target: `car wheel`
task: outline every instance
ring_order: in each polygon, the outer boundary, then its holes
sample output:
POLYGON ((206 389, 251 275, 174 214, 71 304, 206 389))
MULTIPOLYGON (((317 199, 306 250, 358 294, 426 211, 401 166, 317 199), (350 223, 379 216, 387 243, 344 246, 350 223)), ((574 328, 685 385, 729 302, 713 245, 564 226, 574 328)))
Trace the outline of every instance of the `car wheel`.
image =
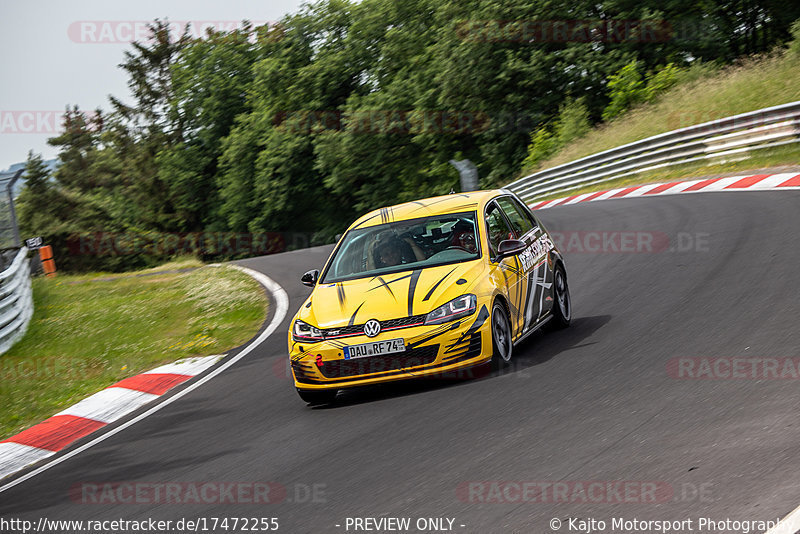
POLYGON ((554 294, 553 317, 552 324, 555 329, 566 328, 570 324, 572 312, 570 295, 565 270, 559 263, 555 268, 554 277, 554 294))
POLYGON ((334 400, 338 390, 307 390, 297 389, 298 394, 302 400, 311 405, 320 405, 331 404, 334 400))
POLYGON ((497 369, 505 366, 510 362, 513 350, 510 324, 504 306, 499 302, 495 302, 492 312, 492 321, 491 326, 493 346, 492 366, 497 369))

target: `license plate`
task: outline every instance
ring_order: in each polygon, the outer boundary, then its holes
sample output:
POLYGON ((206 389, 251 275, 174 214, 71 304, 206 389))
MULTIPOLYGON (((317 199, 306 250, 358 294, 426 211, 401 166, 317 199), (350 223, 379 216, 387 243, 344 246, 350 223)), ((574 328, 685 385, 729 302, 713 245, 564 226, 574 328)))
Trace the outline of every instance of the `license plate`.
POLYGON ((404 352, 405 350, 404 340, 401 338, 395 339, 368 343, 344 347, 344 357, 346 360, 404 352))

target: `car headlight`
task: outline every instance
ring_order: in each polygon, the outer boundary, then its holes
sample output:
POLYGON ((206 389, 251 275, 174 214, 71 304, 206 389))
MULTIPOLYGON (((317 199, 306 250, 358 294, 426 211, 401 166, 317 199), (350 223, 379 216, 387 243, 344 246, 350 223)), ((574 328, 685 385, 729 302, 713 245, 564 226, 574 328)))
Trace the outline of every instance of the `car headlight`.
POLYGON ((477 304, 477 297, 473 294, 467 294, 452 300, 428 313, 425 320, 425 325, 433 325, 447 322, 468 316, 475 312, 477 304))
POLYGON ((298 319, 295 321, 293 329, 293 337, 295 341, 309 341, 313 342, 318 341, 322 341, 324 338, 323 332, 319 329, 298 319))

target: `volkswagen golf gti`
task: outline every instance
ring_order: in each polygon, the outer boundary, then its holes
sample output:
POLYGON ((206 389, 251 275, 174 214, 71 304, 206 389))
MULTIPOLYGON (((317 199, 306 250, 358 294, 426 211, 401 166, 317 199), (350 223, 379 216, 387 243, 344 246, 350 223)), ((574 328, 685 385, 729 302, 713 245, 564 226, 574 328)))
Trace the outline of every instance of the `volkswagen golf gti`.
POLYGON ((340 389, 440 374, 488 363, 501 367, 509 363, 515 345, 547 323, 560 329, 569 325, 572 312, 564 260, 544 227, 528 207, 509 191, 494 190, 446 195, 378 209, 357 219, 340 239, 321 273, 315 269, 304 274, 301 281, 314 289, 290 323, 288 346, 295 386, 301 398, 311 405, 331 403, 340 389))

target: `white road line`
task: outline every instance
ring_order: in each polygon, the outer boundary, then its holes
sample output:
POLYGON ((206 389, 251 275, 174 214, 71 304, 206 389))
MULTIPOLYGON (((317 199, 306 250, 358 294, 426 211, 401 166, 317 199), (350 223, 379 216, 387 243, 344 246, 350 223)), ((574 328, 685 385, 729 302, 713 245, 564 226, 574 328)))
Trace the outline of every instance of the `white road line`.
POLYGON ((274 301, 275 310, 272 321, 262 333, 238 354, 228 360, 205 376, 190 384, 184 389, 141 414, 85 444, 0 487, 0 492, 5 491, 55 466, 105 440, 176 401, 215 377, 240 360, 267 339, 279 326, 287 314, 289 301, 288 296, 282 287, 264 274, 248 268, 235 265, 231 266, 253 277, 271 293, 274 301))
POLYGON ((800 528, 800 507, 797 508, 785 517, 776 525, 763 534, 796 534, 800 528))

